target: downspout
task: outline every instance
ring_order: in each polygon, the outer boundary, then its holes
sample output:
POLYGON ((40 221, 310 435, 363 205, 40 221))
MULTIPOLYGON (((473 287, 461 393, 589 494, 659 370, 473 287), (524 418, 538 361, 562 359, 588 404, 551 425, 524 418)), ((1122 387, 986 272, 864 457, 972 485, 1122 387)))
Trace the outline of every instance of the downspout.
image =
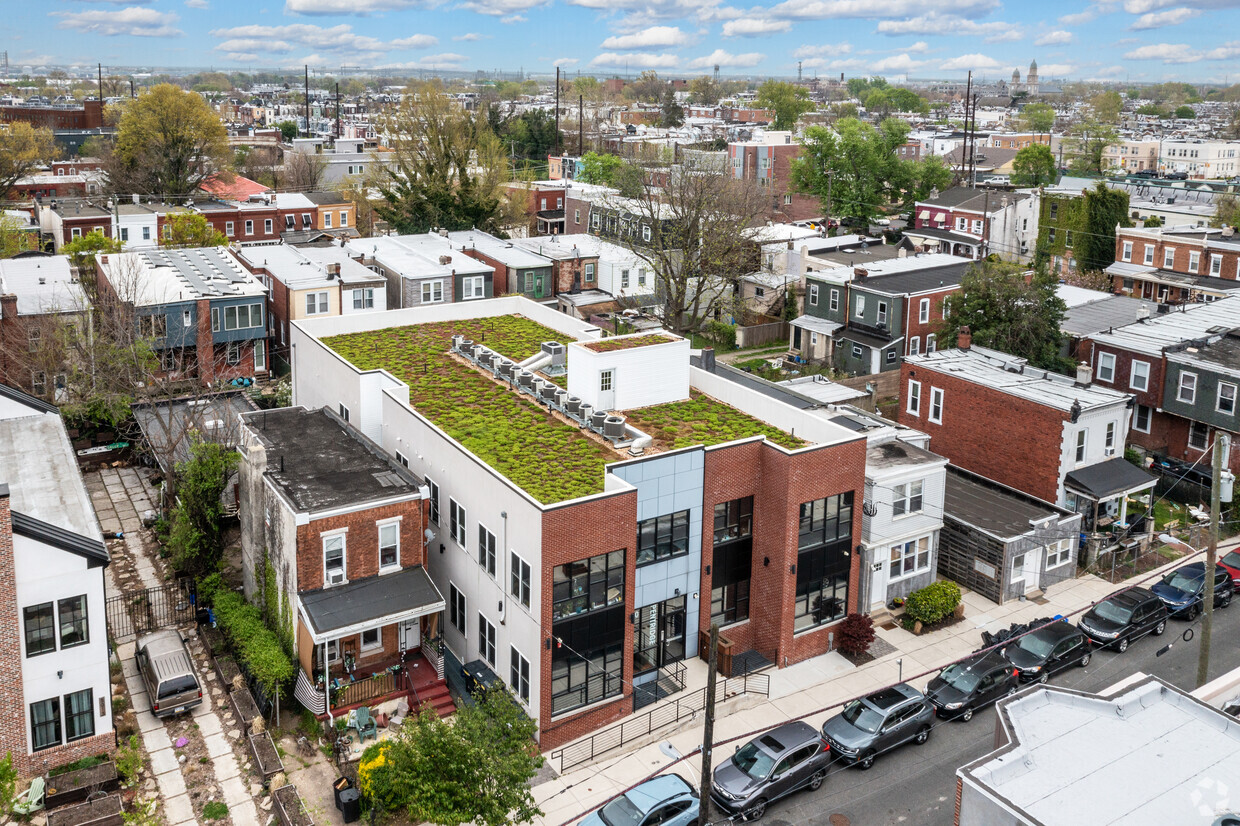
POLYGON ((329 678, 330 674, 328 665, 327 656, 326 639, 322 645, 322 657, 321 661, 324 672, 324 688, 325 710, 328 718, 329 726, 334 726, 334 719, 330 709, 330 682, 329 678))

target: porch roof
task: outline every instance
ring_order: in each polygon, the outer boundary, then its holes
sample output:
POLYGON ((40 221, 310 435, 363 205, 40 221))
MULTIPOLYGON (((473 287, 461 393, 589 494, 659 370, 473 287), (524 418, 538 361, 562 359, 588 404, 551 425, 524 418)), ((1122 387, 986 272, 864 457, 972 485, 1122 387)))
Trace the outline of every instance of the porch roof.
POLYGON ((395 573, 370 577, 340 586, 299 594, 300 610, 315 644, 380 625, 385 625, 443 611, 445 606, 444 599, 422 566, 415 566, 395 573))
POLYGON ((1155 477, 1121 457, 1117 457, 1072 471, 1066 477, 1064 483, 1066 487, 1095 501, 1104 501, 1126 493, 1131 493, 1148 488, 1153 487, 1156 481, 1155 477))
POLYGON ((826 335, 832 335, 842 327, 842 324, 825 319, 810 315, 802 315, 789 322, 791 326, 826 335))

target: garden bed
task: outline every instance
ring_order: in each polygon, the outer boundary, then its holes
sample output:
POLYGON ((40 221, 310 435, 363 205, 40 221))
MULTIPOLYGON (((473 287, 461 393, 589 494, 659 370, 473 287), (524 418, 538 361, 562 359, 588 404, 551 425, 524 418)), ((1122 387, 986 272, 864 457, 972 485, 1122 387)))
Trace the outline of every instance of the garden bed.
POLYGON ((664 450, 677 449, 701 444, 707 446, 760 435, 777 444, 793 449, 805 446, 809 443, 697 391, 691 391, 690 399, 642 408, 625 412, 629 423, 652 437, 657 448, 664 450))
POLYGON ((258 734, 253 734, 248 737, 250 749, 255 758, 257 770, 263 777, 265 782, 276 774, 285 770, 278 751, 269 733, 265 731, 258 734))
POLYGON ((213 658, 216 671, 221 681, 227 690, 233 689, 233 682, 235 677, 241 674, 240 669, 235 660, 231 655, 222 654, 213 658))
POLYGON ((274 807, 281 823, 285 826, 313 826, 313 820, 309 815, 295 786, 290 784, 277 789, 272 792, 274 807))
POLYGON ((116 764, 110 760, 98 764, 51 776, 46 779, 46 796, 45 805, 50 809, 54 807, 85 800, 90 793, 97 790, 112 791, 116 788, 118 778, 116 764))
POLYGON ((102 798, 47 812, 47 826, 121 826, 123 819, 121 795, 111 794, 102 798))
POLYGON ((241 689, 233 690, 230 694, 231 701, 239 720, 247 731, 253 720, 261 715, 258 707, 251 693, 247 687, 241 689))

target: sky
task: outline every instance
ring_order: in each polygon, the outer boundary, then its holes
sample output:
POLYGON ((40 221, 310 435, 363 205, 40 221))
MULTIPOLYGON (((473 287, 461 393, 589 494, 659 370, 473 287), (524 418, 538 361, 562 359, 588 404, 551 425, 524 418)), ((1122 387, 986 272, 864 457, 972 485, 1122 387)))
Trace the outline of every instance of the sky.
POLYGON ((603 76, 635 74, 646 68, 679 76, 709 73, 717 63, 723 76, 795 76, 799 61, 805 76, 881 74, 889 78, 963 78, 969 69, 988 79, 1006 78, 1037 60, 1041 78, 1152 82, 1167 80, 1240 82, 1240 0, 1106 0, 1092 3, 1055 0, 955 0, 938 8, 924 0, 764 0, 757 6, 743 0, 3 0, 4 22, 0 43, 14 66, 102 64, 133 67, 299 68, 304 64, 331 73, 343 67, 523 71, 541 75, 561 69, 603 76))

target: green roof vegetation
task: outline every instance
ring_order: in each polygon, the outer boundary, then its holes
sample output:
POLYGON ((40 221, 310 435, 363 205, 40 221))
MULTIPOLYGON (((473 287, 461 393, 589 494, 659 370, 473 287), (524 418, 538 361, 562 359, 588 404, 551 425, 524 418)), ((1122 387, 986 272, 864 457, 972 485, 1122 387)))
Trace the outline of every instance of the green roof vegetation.
POLYGON ((660 450, 675 449, 701 444, 708 446, 763 434, 768 440, 790 449, 802 447, 809 443, 698 391, 691 391, 691 399, 626 411, 628 423, 650 435, 654 440, 655 447, 660 450))
POLYGON ((649 334, 625 338, 611 337, 586 343, 583 345, 594 352, 610 352, 666 343, 675 340, 661 334, 649 334))
POLYGON ((570 341, 564 335, 522 317, 504 316, 399 327, 328 337, 323 342, 360 370, 385 369, 409 384, 411 405, 478 457, 542 503, 553 503, 603 491, 605 464, 617 459, 615 453, 569 424, 555 418, 524 396, 519 395, 447 355, 453 334, 461 334, 518 362, 538 352, 543 341, 570 341))

